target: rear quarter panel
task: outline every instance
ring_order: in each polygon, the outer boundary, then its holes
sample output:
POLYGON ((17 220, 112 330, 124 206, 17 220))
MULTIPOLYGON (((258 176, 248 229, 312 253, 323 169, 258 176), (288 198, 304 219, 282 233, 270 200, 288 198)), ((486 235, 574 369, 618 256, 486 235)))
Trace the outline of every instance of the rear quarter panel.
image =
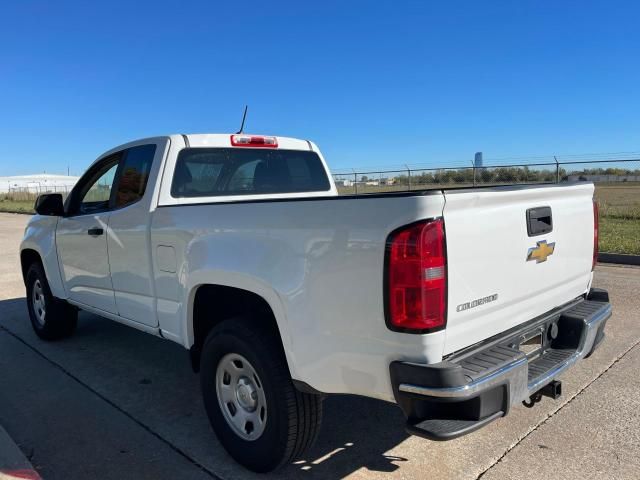
POLYGON ((270 305, 277 320, 292 376, 323 392, 360 394, 393 400, 388 371, 390 361, 403 359, 424 362, 438 362, 441 358, 444 334, 440 332, 429 335, 409 335, 389 331, 385 325, 383 301, 383 275, 386 237, 397 227, 425 218, 441 216, 444 201, 440 192, 427 195, 352 198, 346 197, 288 201, 242 202, 161 207, 154 212, 152 223, 152 252, 175 250, 175 274, 166 267, 156 275, 160 323, 163 329, 178 338, 188 347, 194 342, 190 307, 194 293, 200 284, 220 284, 245 289, 261 295, 270 305))

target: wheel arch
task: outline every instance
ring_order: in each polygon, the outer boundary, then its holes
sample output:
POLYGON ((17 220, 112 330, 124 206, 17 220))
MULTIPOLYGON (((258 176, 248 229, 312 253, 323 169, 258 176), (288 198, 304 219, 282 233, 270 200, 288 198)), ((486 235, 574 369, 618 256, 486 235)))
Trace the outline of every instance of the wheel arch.
MULTIPOLYGON (((44 263, 41 256, 39 252, 34 249, 30 248, 26 248, 20 251, 21 272, 24 284, 26 285, 27 275, 29 268, 32 264, 38 262, 44 269, 44 263)), ((45 273, 46 276, 46 270, 45 273)))
POLYGON ((224 320, 237 317, 248 318, 252 321, 259 322, 264 326, 264 321, 272 329, 279 339, 292 377, 295 375, 291 356, 290 341, 284 317, 284 312, 278 297, 274 292, 267 292, 234 285, 217 283, 201 283, 191 289, 188 297, 187 326, 187 336, 193 370, 199 372, 201 350, 205 340, 211 329, 224 320))
POLYGON ((43 216, 35 215, 29 221, 25 230, 24 236, 20 245, 20 258, 23 280, 25 280, 27 270, 33 261, 38 261, 44 270, 49 287, 52 293, 56 298, 65 299, 68 297, 64 284, 62 271, 58 259, 56 244, 56 232, 58 217, 43 216))

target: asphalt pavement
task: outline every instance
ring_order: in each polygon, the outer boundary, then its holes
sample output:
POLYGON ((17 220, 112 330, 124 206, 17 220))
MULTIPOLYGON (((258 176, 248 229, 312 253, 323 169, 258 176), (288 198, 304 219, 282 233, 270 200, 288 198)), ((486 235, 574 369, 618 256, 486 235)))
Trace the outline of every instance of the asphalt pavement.
POLYGON ((432 442, 405 434, 401 411, 392 404, 351 396, 333 396, 326 399, 324 423, 317 444, 304 459, 272 475, 254 475, 235 464, 223 450, 209 426, 200 396, 198 376, 190 370, 187 351, 177 345, 86 313, 81 313, 77 333, 70 339, 48 343, 37 339, 29 324, 18 260, 18 247, 28 216, 0 213, 0 424, 40 475, 46 479, 140 479, 349 478, 501 479, 505 478, 640 479, 640 321, 640 268, 605 265, 597 266, 595 285, 609 290, 614 308, 603 345, 590 357, 563 375, 563 396, 557 401, 546 398, 533 409, 517 407, 506 417, 473 434, 448 442, 432 442))

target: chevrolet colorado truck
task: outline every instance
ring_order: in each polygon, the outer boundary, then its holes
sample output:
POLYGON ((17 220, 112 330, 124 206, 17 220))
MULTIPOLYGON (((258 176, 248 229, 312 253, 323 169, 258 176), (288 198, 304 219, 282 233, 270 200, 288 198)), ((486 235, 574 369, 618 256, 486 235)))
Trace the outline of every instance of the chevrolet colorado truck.
POLYGON ((558 377, 600 345, 611 310, 607 291, 591 288, 598 247, 598 220, 593 183, 441 189, 395 193, 339 196, 323 157, 313 142, 291 138, 241 134, 196 134, 149 138, 119 146, 97 158, 64 201, 60 194, 40 195, 22 241, 20 254, 30 320, 37 335, 46 341, 66 337, 74 332, 79 308, 177 343, 188 349, 194 370, 200 373, 202 392, 209 420, 221 443, 240 464, 257 472, 271 471, 302 455, 317 435, 322 417, 322 399, 328 394, 355 394, 396 403, 404 413, 408 432, 433 440, 448 440, 473 431, 505 415, 521 402, 531 406, 545 396, 556 398, 562 392, 558 377))

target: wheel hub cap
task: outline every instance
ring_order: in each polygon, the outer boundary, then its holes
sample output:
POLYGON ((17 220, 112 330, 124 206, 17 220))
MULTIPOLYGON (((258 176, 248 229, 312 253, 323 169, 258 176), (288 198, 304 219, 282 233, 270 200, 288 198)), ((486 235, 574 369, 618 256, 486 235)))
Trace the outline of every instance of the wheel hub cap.
POLYGON ((33 309, 37 322, 43 327, 45 323, 46 310, 46 306, 44 294, 42 286, 40 280, 36 280, 33 287, 32 294, 32 303, 33 309))
POLYGON ((251 363, 244 357, 238 354, 233 353, 225 355, 220 361, 216 371, 216 393, 220 408, 227 423, 241 438, 252 441, 257 439, 263 434, 267 419, 267 408, 266 399, 262 383, 251 363))
POLYGON ((253 382, 248 377, 241 377, 238 381, 236 389, 236 394, 238 402, 242 408, 243 408, 247 411, 251 412, 255 410, 258 402, 258 397, 257 390, 253 382))

